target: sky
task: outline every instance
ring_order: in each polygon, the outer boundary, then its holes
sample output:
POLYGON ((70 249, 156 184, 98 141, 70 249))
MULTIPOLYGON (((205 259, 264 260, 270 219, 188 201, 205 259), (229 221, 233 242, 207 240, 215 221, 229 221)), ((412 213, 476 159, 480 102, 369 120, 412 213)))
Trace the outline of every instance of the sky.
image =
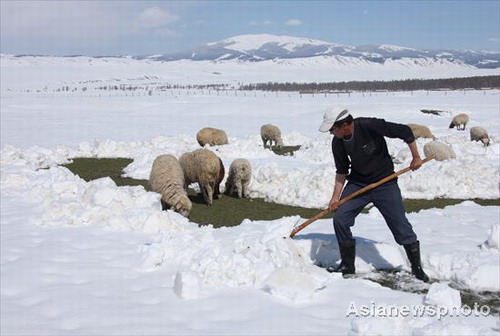
POLYGON ((500 51, 500 1, 166 1, 74 1, 0 0, 0 53, 7 54, 81 55, 95 56, 164 54, 179 51, 237 35, 260 33, 305 37, 336 43, 355 46, 370 44, 389 44, 420 49, 460 49, 500 51))

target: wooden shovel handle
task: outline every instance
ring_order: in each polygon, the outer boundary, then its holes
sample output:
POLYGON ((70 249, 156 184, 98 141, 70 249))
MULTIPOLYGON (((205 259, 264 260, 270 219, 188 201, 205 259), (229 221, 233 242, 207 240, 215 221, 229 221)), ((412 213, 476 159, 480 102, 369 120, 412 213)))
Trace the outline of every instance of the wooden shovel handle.
MULTIPOLYGON (((411 170, 411 167, 409 166, 394 173, 378 181, 368 185, 361 189, 355 192, 340 200, 338 205, 339 207, 350 200, 364 193, 365 192, 375 188, 395 178, 400 175, 405 173, 411 170)), ((330 212, 331 212, 331 208, 327 208, 310 218, 302 224, 298 226, 291 232, 290 236, 292 239, 295 235, 297 233, 315 221, 323 217, 330 212)), ((422 164, 423 164, 433 159, 433 157, 431 156, 422 160, 422 164)))

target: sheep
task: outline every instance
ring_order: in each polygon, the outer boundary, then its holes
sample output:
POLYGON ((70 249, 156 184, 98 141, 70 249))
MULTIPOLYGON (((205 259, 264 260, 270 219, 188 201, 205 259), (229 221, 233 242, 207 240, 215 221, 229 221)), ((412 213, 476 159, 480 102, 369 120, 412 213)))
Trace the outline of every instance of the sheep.
POLYGON ((154 161, 149 178, 149 183, 153 191, 161 194, 161 202, 163 211, 170 208, 188 218, 192 205, 192 204, 187 195, 184 185, 185 183, 183 171, 179 162, 173 155, 167 154, 158 156, 154 161))
POLYGON ((264 147, 265 149, 267 146, 267 141, 269 141, 269 146, 271 147, 274 140, 275 146, 276 146, 280 148, 284 145, 281 137, 281 133, 280 129, 276 126, 270 124, 266 124, 261 127, 261 137, 263 141, 264 147))
POLYGON ((199 130, 196 137, 199 144, 203 147, 207 144, 211 146, 228 144, 228 139, 225 131, 219 129, 208 127, 206 127, 199 130))
POLYGON ((487 131, 483 128, 479 126, 475 126, 471 128, 470 129, 470 133, 471 141, 479 141, 483 142, 484 146, 488 146, 490 141, 490 139, 487 131))
POLYGON ((202 148, 192 152, 184 153, 179 159, 180 164, 184 173, 185 183, 185 190, 191 183, 198 182, 201 191, 205 200, 209 206, 211 206, 215 197, 216 200, 219 196, 220 190, 220 184, 224 178, 225 172, 224 166, 222 161, 219 157, 209 150, 202 148))
POLYGON ((457 129, 458 130, 465 130, 466 125, 469 121, 469 117, 467 114, 463 113, 457 115, 453 118, 451 124, 450 122, 449 128, 454 128, 456 125, 457 129), (461 125, 462 127, 462 128, 460 127, 461 125))
POLYGON ((415 138, 430 138, 436 141, 436 137, 435 137, 427 126, 416 124, 408 124, 408 125, 411 129, 413 133, 415 138))
POLYGON ((246 159, 240 159, 235 159, 230 165, 228 177, 226 181, 225 188, 225 193, 229 195, 233 194, 236 189, 238 194, 238 198, 248 197, 248 186, 250 183, 252 171, 250 162, 246 159))
POLYGON ((423 150, 426 157, 432 156, 438 161, 442 161, 456 158, 456 154, 455 153, 451 147, 441 142, 437 141, 431 141, 424 145, 424 146, 423 150))

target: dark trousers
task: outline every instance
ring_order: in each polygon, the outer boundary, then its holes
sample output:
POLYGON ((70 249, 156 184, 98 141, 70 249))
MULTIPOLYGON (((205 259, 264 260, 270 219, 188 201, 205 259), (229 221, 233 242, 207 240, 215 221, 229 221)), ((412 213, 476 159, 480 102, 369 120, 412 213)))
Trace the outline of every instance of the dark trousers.
MULTIPOLYGON (((417 237, 413 230, 412 226, 409 222, 406 217, 401 195, 397 182, 391 181, 367 192, 349 201, 340 207, 334 214, 333 222, 336 235, 339 244, 349 242, 353 240, 352 234, 350 229, 354 224, 356 217, 368 203, 372 202, 377 209, 381 212, 397 243, 401 245, 411 244, 417 241, 417 237)), ((341 199, 356 191, 365 187, 348 181, 342 193, 341 199)))

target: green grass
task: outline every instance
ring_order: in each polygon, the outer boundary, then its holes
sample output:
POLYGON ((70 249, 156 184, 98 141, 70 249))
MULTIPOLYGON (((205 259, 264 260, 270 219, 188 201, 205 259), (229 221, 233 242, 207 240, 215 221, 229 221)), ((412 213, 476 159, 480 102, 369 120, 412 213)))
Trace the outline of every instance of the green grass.
POLYGON ((420 111, 425 114, 441 115, 441 114, 445 112, 445 111, 440 110, 428 109, 421 109, 420 111))
MULTIPOLYGON (((219 199, 214 201, 212 206, 208 207, 200 194, 196 194, 193 189, 188 189, 188 195, 192 202, 193 206, 189 217, 191 221, 201 224, 212 224, 216 227, 239 225, 244 219, 259 220, 272 220, 287 216, 299 215, 303 218, 309 218, 317 214, 321 209, 298 207, 266 202, 262 199, 240 199, 231 196, 221 195, 219 199)), ((133 160, 125 158, 111 158, 107 159, 87 158, 74 158, 72 163, 63 165, 75 174, 87 181, 109 176, 118 186, 128 185, 133 186, 142 185, 146 190, 151 191, 148 181, 121 177, 123 168, 130 164, 133 160)), ((432 200, 410 199, 405 199, 404 204, 407 212, 416 212, 423 209, 436 208, 442 208, 462 202, 462 199, 436 199, 432 200)), ((481 205, 500 205, 500 200, 473 199, 473 201, 481 205)), ((323 218, 332 218, 330 214, 323 218)))
POLYGON ((291 156, 293 155, 295 151, 299 150, 301 146, 299 145, 295 146, 283 146, 279 147, 275 146, 272 146, 271 149, 274 153, 278 155, 291 156))

